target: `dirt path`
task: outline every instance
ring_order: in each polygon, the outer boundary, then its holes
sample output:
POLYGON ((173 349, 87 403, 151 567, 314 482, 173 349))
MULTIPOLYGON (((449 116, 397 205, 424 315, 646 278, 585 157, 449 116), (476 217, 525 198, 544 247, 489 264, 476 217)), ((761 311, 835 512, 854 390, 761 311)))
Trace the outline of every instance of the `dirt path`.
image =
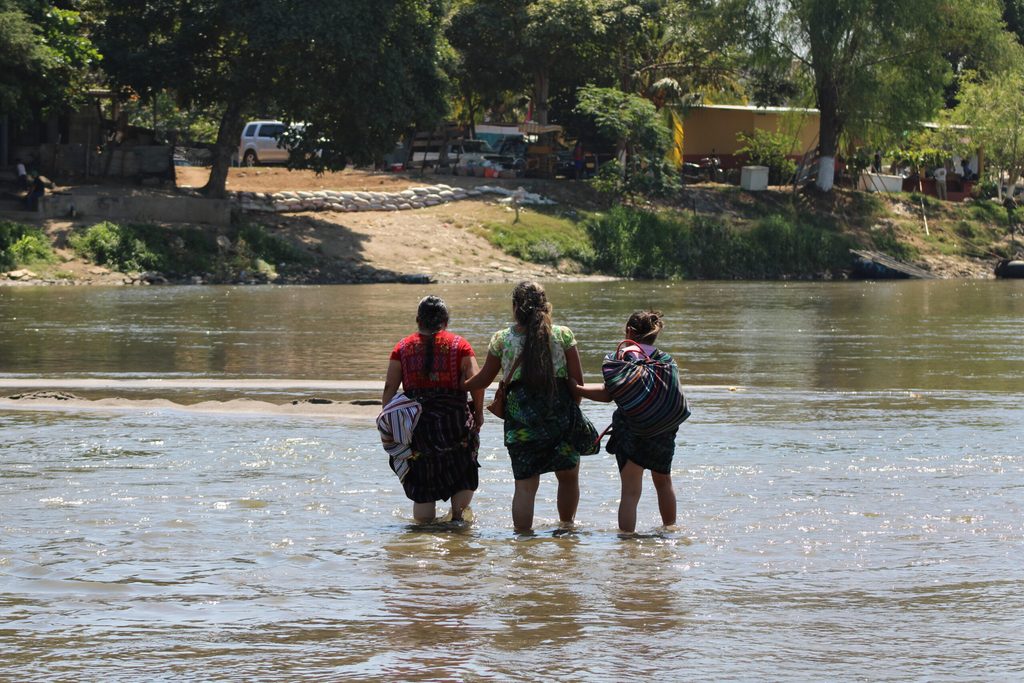
POLYGON ((320 276, 326 281, 369 280, 389 281, 401 276, 444 282, 477 282, 510 281, 527 278, 542 279, 579 278, 575 272, 561 272, 553 267, 527 263, 506 254, 472 231, 482 219, 512 221, 503 207, 480 200, 464 200, 451 204, 412 211, 351 213, 313 212, 265 218, 254 214, 271 232, 303 244, 311 253, 322 259, 320 276))

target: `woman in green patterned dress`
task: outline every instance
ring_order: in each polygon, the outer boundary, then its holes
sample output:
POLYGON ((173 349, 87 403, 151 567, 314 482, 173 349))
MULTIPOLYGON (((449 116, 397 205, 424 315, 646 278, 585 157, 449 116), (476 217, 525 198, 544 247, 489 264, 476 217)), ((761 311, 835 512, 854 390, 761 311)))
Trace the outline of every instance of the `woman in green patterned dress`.
POLYGON ((585 452, 593 429, 579 411, 578 402, 570 393, 566 379, 582 384, 582 368, 575 339, 570 328, 551 323, 551 306, 541 285, 533 282, 521 282, 514 289, 512 299, 515 324, 496 332, 490 340, 487 357, 481 371, 465 382, 464 389, 471 391, 486 388, 499 375, 508 379, 503 440, 510 454, 515 482, 515 489, 512 506, 513 523, 517 531, 530 531, 533 523, 535 499, 542 473, 554 472, 558 482, 557 505, 560 521, 566 525, 573 523, 579 500, 578 472, 581 449, 585 452))

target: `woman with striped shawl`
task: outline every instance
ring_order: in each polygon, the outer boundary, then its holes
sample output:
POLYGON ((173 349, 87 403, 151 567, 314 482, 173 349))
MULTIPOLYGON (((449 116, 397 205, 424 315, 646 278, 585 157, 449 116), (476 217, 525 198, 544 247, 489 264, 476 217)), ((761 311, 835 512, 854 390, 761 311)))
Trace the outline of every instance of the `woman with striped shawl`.
MULTIPOLYGON (((642 492, 644 470, 650 470, 657 497, 659 510, 664 526, 669 527, 676 525, 677 504, 671 473, 678 422, 657 434, 638 433, 621 404, 613 414, 610 439, 605 450, 616 456, 621 480, 621 493, 618 514, 618 522, 621 532, 635 532, 638 503, 642 492)), ((626 338, 631 344, 624 352, 626 356, 636 356, 672 365, 672 382, 678 387, 678 376, 674 361, 670 355, 658 349, 654 345, 663 327, 661 311, 636 311, 630 316, 625 329, 626 338)), ((602 402, 618 401, 618 395, 609 390, 607 375, 606 383, 582 385, 571 387, 574 396, 602 402)), ((689 415, 687 410, 681 420, 689 415)))
POLYGON ((419 302, 416 319, 418 331, 399 341, 391 352, 382 399, 383 405, 388 406, 402 387, 406 398, 419 404, 419 414, 412 432, 411 452, 403 454, 400 460, 392 455, 389 463, 401 480, 406 496, 413 501, 413 518, 418 523, 429 523, 436 518, 436 501, 451 499, 451 520, 460 521, 478 486, 478 467, 479 430, 482 423, 483 390, 472 391, 471 400, 459 385, 478 370, 473 349, 466 340, 447 331, 449 312, 446 303, 437 296, 427 296, 419 302))

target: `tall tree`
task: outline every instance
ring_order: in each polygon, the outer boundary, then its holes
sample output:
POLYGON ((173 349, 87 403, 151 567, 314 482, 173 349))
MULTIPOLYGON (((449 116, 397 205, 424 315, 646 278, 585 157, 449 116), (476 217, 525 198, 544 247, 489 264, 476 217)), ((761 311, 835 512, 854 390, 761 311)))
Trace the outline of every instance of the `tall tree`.
POLYGON ((221 111, 213 168, 205 192, 211 196, 224 196, 228 166, 247 116, 273 116, 306 123, 301 139, 297 140, 291 163, 320 170, 343 168, 348 161, 366 162, 391 149, 401 132, 418 122, 433 122, 443 114, 446 83, 438 65, 443 0, 324 0, 314 3, 297 3, 286 0, 149 0, 143 4, 107 0, 108 16, 99 38, 112 80, 148 98, 163 90, 172 91, 183 105, 215 106, 221 111))
POLYGON ((999 6, 994 0, 959 3, 952 0, 750 0, 749 7, 752 43, 785 57, 805 72, 820 114, 818 188, 830 191, 834 182, 834 162, 840 137, 845 131, 878 127, 901 131, 912 128, 934 116, 943 103, 943 90, 953 75, 945 52, 953 45, 984 42, 984 30, 998 29, 999 6))

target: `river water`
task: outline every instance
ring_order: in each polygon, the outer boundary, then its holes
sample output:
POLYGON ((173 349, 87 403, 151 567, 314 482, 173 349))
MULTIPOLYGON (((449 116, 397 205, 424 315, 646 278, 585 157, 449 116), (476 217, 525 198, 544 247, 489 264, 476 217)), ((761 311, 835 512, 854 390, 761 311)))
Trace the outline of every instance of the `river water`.
MULTIPOLYGON (((516 536, 510 526, 512 476, 495 421, 482 430, 482 475, 470 526, 418 529, 370 424, 333 419, 148 410, 0 410, 0 680, 693 680, 1020 680, 1024 675, 1024 460, 1020 383, 1024 373, 1024 287, 1020 282, 891 282, 885 283, 578 283, 549 285, 556 319, 577 333, 586 372, 592 381, 633 308, 655 306, 667 314, 661 346, 679 360, 694 415, 679 431, 674 472, 680 515, 678 530, 660 530, 653 489, 647 480, 635 538, 615 533, 618 481, 614 460, 604 453, 583 460, 578 529, 559 533, 551 474, 541 480, 535 536, 516 536)), ((428 291, 442 294, 453 307, 452 327, 482 353, 490 334, 509 319, 508 285, 393 286, 274 288, 0 288, 0 396, 41 378, 64 390, 85 378, 100 382, 78 395, 170 398, 180 403, 243 397, 277 401, 310 396, 344 399, 377 395, 391 345, 413 329, 415 303, 428 291), (178 383, 159 391, 126 380, 173 379, 178 383)), ((611 418, 606 405, 584 405, 599 428, 611 418)))

